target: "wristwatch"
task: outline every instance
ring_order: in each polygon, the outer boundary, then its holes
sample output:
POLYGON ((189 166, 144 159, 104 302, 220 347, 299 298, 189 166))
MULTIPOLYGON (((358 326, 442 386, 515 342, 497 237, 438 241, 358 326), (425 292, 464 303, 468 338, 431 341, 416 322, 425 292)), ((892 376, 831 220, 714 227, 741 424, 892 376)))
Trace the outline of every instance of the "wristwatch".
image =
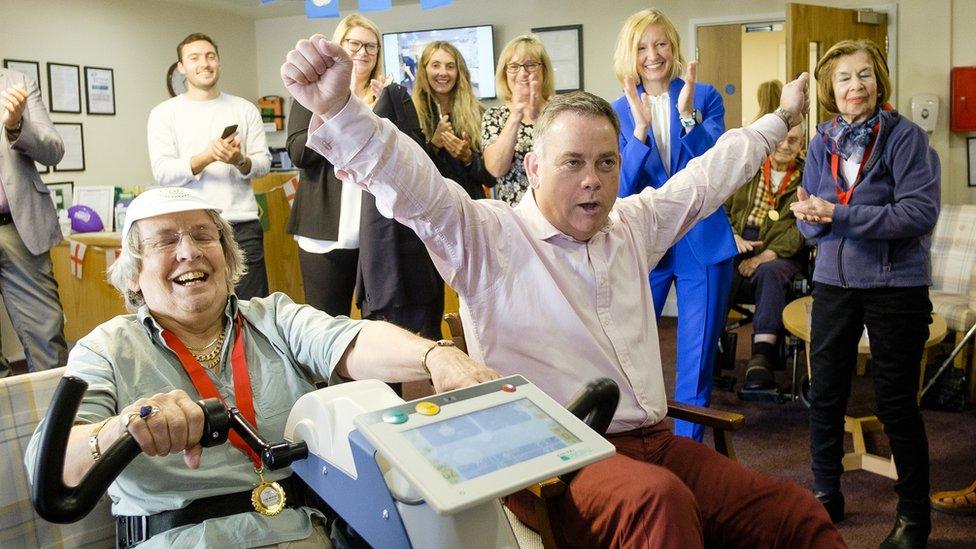
POLYGON ((798 124, 802 121, 802 115, 795 115, 790 111, 781 106, 777 107, 773 113, 782 119, 787 126, 788 130, 798 124))
POLYGON ((696 125, 702 123, 702 118, 701 113, 698 109, 694 109, 690 117, 684 117, 679 115, 679 117, 682 127, 689 131, 692 128, 696 125))
POLYGON ((442 339, 437 341, 432 345, 428 348, 424 354, 422 361, 422 367, 427 374, 430 375, 430 371, 427 365, 428 356, 435 348, 442 347, 455 347, 455 344, 453 340, 446 339, 442 339))

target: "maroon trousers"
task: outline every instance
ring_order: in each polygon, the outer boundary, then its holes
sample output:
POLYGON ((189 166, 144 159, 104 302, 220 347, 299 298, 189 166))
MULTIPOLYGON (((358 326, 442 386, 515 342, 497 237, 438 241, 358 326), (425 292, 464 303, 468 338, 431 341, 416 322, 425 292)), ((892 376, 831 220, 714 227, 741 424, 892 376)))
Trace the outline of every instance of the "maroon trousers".
MULTIPOLYGON (((557 527, 570 545, 576 547, 669 547, 685 549, 699 547, 829 548, 847 547, 823 507, 809 491, 794 483, 774 480, 744 467, 701 444, 673 434, 663 423, 607 437, 619 451, 615 456, 584 468, 576 474, 558 505, 557 527)), ((506 498, 506 504, 518 517, 527 517, 531 504, 517 494, 506 498)))

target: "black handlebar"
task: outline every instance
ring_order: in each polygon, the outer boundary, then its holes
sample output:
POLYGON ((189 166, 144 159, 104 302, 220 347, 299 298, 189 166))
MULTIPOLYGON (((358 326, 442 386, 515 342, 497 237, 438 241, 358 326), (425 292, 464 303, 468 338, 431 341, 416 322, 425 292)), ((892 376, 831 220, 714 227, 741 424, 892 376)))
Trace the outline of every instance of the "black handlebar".
MULTIPOLYGON (((75 488, 66 486, 62 480, 68 439, 77 412, 88 384, 77 377, 64 376, 56 389, 45 419, 33 475, 34 480, 30 496, 35 509, 44 520, 56 523, 69 523, 78 521, 88 514, 118 475, 142 451, 135 440, 127 432, 105 451, 75 488)), ((284 441, 272 444, 261 438, 256 429, 235 408, 227 409, 217 398, 198 401, 204 413, 204 429, 200 442, 203 447, 211 447, 224 443, 227 438, 232 427, 252 449, 260 455, 265 466, 271 469, 280 469, 308 456, 306 442, 291 443, 284 441)))
POLYGON ((609 378, 599 378, 590 382, 574 396, 572 400, 567 406, 568 410, 601 435, 605 434, 614 416, 619 400, 620 393, 617 384, 609 378))

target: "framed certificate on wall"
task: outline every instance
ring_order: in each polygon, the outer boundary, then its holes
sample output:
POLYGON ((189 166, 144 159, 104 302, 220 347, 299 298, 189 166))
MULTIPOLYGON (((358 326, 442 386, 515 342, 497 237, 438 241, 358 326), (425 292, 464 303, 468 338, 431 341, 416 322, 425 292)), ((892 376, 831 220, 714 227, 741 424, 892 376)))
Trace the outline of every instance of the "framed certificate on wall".
POLYGON ((86 112, 91 115, 116 115, 114 80, 114 74, 113 69, 96 67, 85 67, 86 112))
POLYGON ((63 123, 55 122, 54 126, 56 130, 61 136, 64 143, 65 152, 61 162, 54 167, 54 172, 79 171, 85 171, 85 162, 83 128, 81 123, 63 123))
POLYGON ((55 113, 72 113, 81 114, 80 67, 75 65, 47 62, 49 100, 50 112, 55 113))

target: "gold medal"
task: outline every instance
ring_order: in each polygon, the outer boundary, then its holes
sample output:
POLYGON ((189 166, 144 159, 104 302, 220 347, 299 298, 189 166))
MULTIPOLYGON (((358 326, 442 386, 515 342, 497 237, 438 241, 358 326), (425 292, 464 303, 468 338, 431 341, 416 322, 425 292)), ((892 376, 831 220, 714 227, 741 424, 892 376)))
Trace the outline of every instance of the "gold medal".
POLYGON ((257 512, 265 516, 276 516, 285 508, 286 502, 286 495, 284 490, 281 485, 274 481, 268 483, 263 476, 263 469, 254 469, 259 478, 259 484, 252 491, 251 501, 254 508, 257 512))
POLYGON ((778 211, 774 209, 771 209, 767 211, 767 215, 773 222, 777 221, 780 219, 780 215, 778 211))

